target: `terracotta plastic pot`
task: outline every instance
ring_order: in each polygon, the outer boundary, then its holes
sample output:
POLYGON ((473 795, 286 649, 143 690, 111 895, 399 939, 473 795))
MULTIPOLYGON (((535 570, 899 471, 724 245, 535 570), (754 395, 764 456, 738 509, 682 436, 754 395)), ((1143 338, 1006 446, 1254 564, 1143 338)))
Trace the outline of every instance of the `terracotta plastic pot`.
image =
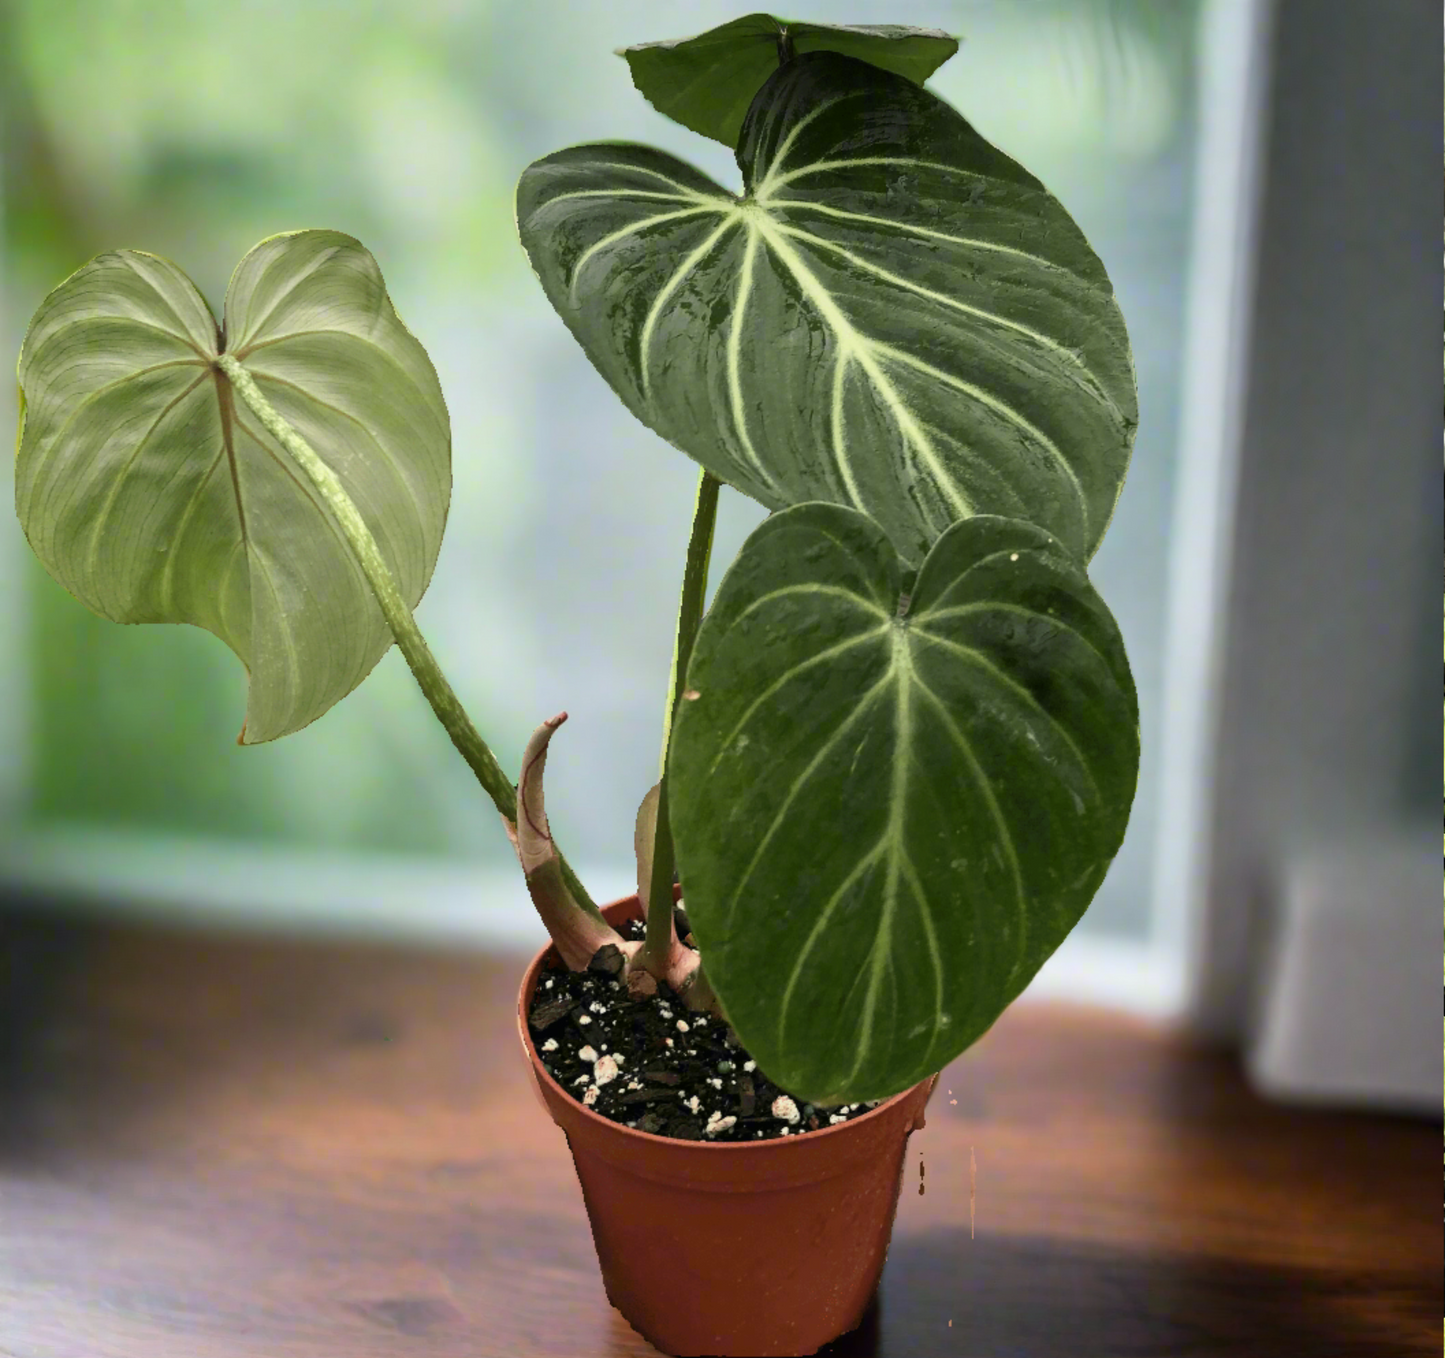
MULTIPOLYGON (((908 1136, 924 1124, 924 1110, 938 1075, 845 1123, 799 1136, 746 1143, 699 1143, 655 1136, 605 1119, 571 1097, 546 1071, 531 1038, 525 1015, 542 972, 562 966, 551 946, 534 959, 522 982, 518 1008, 519 1032, 543 1106, 567 1137, 585 1201, 608 1298, 635 1329, 665 1354, 751 1358, 806 1355, 860 1325, 883 1269, 902 1182, 908 1136)), ((635 895, 602 908, 614 927, 644 914, 635 895)))

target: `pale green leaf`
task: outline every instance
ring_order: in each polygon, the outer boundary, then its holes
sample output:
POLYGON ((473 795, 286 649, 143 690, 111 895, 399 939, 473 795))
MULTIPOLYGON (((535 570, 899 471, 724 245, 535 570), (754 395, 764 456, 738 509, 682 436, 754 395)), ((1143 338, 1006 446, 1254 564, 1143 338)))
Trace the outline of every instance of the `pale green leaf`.
POLYGON ((937 540, 908 595, 905 567, 875 523, 848 508, 808 503, 775 515, 754 531, 726 576, 697 640, 668 761, 673 827, 684 898, 709 978, 740 1038, 768 1075, 792 1093, 822 1104, 886 1097, 937 1071, 980 1036, 1057 948, 1087 907, 1120 845, 1135 789, 1139 749, 1136 696, 1118 628, 1075 560, 1037 526, 985 515, 958 523, 937 540))
POLYGON ((1138 418, 1134 373, 1124 324, 1102 265, 1064 209, 1033 177, 977 135, 961 115, 911 81, 837 54, 799 56, 773 76, 753 103, 737 154, 747 192, 738 199, 683 162, 642 145, 608 144, 570 148, 538 161, 523 174, 517 194, 520 235, 548 296, 599 371, 638 418, 726 482, 772 509, 819 499, 861 509, 877 520, 914 565, 949 524, 977 512, 1029 519, 1087 559, 1104 535, 1124 478, 1138 418))
POLYGON ((213 360, 223 349, 241 360, 269 401, 334 471, 373 533, 410 606, 421 598, 435 566, 450 497, 450 428, 442 393, 426 352, 397 317, 373 257, 353 238, 332 231, 301 231, 264 240, 239 264, 228 289, 223 332, 196 288, 174 264, 128 249, 98 256, 48 296, 31 322, 18 361, 23 413, 16 468, 16 506, 25 534, 50 575, 95 612, 116 622, 189 622, 217 635, 245 662, 250 679, 243 739, 249 743, 273 739, 309 724, 358 685, 392 643, 379 606, 328 510, 285 452, 237 398, 213 360))

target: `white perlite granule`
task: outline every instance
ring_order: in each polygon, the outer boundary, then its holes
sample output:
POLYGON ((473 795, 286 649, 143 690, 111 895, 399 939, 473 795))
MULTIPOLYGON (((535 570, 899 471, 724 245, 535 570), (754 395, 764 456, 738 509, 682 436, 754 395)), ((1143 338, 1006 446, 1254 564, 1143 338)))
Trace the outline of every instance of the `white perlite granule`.
POLYGON ((845 1115, 833 1114, 829 1116, 829 1121, 830 1125, 846 1122, 848 1120, 845 1115))
POLYGON ((584 1104, 590 1107, 596 1103, 598 1096, 598 1089, 594 1086, 587 1089, 584 1094, 583 1099, 584 1104))
POLYGON ((589 1074, 584 1072, 577 1077, 574 1081, 574 1086, 590 1083, 591 1077, 589 1074))
POLYGON ((643 1087, 641 1082, 636 1080, 630 1080, 627 1085, 626 1088, 630 1091, 639 1089, 643 1087))
POLYGON ((545 983, 545 988, 549 990, 554 987, 554 979, 548 979, 545 983))
POLYGON ((743 1068, 745 1072, 750 1073, 756 1070, 756 1062, 752 1060, 749 1060, 744 1063, 743 1068))
POLYGON ((552 1052, 558 1050, 559 1043, 553 1038, 548 1038, 542 1045, 543 1052, 552 1052))
MULTIPOLYGON (((623 1054, 619 1053, 613 1055, 613 1058, 619 1068, 625 1064, 625 1058, 623 1054)), ((603 1050, 606 1051, 606 1045, 604 1044, 603 1050)))
POLYGON ((604 1014, 607 1007, 598 1001, 592 1001, 589 1006, 591 1012, 597 1014, 604 1014))
POLYGON ((800 1119, 800 1114, 797 1106, 793 1099, 785 1095, 781 1095, 771 1104, 771 1111, 774 1117, 792 1124, 797 1123, 800 1119))
POLYGON ((593 1021, 587 1014, 583 1014, 578 1017, 578 1023, 581 1025, 588 1025, 593 1021))
POLYGON ((578 1053, 579 1059, 586 1061, 590 1063, 595 1063, 598 1059, 598 1054, 596 1050, 589 1045, 585 1045, 578 1053))
POLYGON ((684 1101, 684 1105, 692 1111, 696 1115, 700 1110, 700 1102, 697 1096, 693 1095, 684 1101))
POLYGON ((612 1057, 604 1055, 597 1060, 594 1072, 597 1086, 606 1085, 617 1077, 618 1069, 615 1061, 612 1057))
POLYGON ((710 1077, 708 1083, 717 1090, 721 1090, 723 1083, 721 1079, 716 1077, 710 1077))
POLYGON ((689 1025, 685 1020, 680 1019, 676 1021, 676 1030, 681 1033, 686 1033, 690 1030, 689 1025))
POLYGON ((705 1128, 706 1135, 714 1135, 735 1125, 737 1120, 735 1116, 724 1116, 715 1111, 710 1116, 705 1128))

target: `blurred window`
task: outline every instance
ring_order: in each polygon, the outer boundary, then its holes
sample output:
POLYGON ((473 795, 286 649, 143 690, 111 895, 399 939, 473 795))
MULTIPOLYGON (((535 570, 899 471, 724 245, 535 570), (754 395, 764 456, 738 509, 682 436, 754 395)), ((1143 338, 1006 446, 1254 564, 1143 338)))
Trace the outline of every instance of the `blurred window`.
MULTIPOLYGON (((635 92, 614 47, 726 21, 737 4, 456 3, 451 0, 376 0, 346 7, 261 0, 180 7, 157 0, 0 0, 0 97, 4 102, 4 284, 0 352, 13 355, 38 299, 90 256, 121 245, 173 257, 219 306, 230 268, 260 237, 297 226, 331 226, 359 236, 377 255, 402 315, 433 355, 453 415, 456 491, 446 544, 419 618, 451 679, 505 765, 513 765, 533 724, 563 707, 572 714, 549 763, 549 809, 570 857, 598 872, 597 892, 629 881, 634 805, 655 777, 674 616, 696 469, 623 410, 549 308, 515 239, 512 185, 529 160, 570 142, 617 138, 655 142, 735 184, 729 154, 657 116, 635 92)), ((92 617, 42 573, 8 512, 0 516, 0 739, 10 840, 103 831, 96 844, 192 843, 194 853, 291 848, 509 867, 510 851, 489 807, 392 652, 362 688, 306 732, 269 746, 237 750, 245 674, 220 642, 194 628, 121 628, 92 617)), ((1200 5, 1193 0, 914 3, 853 0, 842 13, 822 5, 809 17, 940 26, 966 39, 932 87, 1060 195, 1106 262, 1129 324, 1138 370, 1142 420, 1125 494, 1092 574, 1123 627, 1141 697, 1144 762, 1129 838, 1084 926, 1105 935, 1146 936, 1159 787, 1165 610, 1194 182, 1200 5)), ((713 583, 762 510, 725 490, 713 583)))

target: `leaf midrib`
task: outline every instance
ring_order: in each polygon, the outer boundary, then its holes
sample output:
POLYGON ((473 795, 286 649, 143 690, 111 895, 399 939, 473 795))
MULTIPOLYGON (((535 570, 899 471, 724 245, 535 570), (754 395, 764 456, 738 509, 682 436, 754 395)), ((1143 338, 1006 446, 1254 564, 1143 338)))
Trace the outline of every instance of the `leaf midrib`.
POLYGON ((884 971, 891 968, 891 948, 884 945, 884 938, 890 935, 895 910, 901 862, 907 858, 904 834, 908 769, 911 759, 912 724, 911 717, 912 662, 905 628, 899 624, 894 630, 895 667, 899 674, 895 712, 894 748, 888 822, 882 837, 888 860, 883 903, 870 956, 870 972, 854 1063, 841 1083, 846 1087, 857 1075, 866 1057, 870 1056, 878 991, 884 971))

